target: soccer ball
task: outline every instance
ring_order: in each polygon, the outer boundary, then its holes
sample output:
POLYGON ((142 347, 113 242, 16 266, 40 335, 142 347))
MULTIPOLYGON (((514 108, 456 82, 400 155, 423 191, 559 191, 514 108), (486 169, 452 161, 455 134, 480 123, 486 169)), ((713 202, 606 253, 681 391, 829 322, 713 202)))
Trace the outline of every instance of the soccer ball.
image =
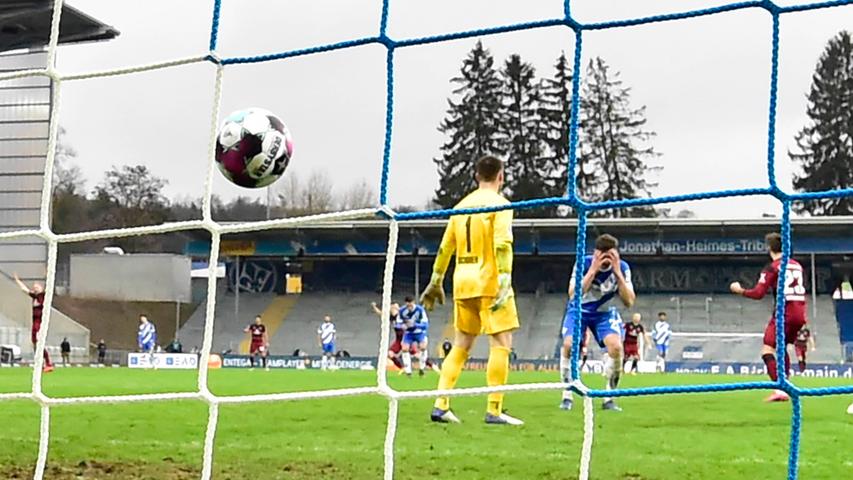
POLYGON ((229 180, 237 185, 248 188, 259 188, 268 186, 280 178, 289 164, 293 151, 293 143, 289 130, 277 116, 266 110, 258 108, 249 108, 234 112, 225 119, 218 132, 215 156, 216 163, 223 175, 229 180))

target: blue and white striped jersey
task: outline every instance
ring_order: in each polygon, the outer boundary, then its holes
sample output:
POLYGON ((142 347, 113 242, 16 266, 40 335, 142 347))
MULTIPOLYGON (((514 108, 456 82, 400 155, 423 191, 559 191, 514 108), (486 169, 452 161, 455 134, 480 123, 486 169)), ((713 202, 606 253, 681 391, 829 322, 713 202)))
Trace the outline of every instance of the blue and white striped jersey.
POLYGON ((327 345, 333 343, 335 339, 336 330, 334 324, 331 322, 323 322, 318 329, 317 333, 320 337, 322 344, 327 345))
POLYGON ((654 328, 652 332, 652 336, 656 344, 659 345, 669 346, 672 334, 669 322, 659 320, 655 323, 654 328))
MULTIPOLYGON (((611 267, 606 270, 599 271, 595 276, 589 289, 583 296, 581 300, 581 308, 583 313, 603 313, 609 311, 607 304, 612 298, 618 294, 618 285, 616 277, 613 272, 611 267)), ((631 272, 628 263, 620 259, 621 270, 627 283, 631 286, 631 272)), ((583 271, 585 275, 592 263, 592 255, 587 255, 584 259, 583 271)), ((571 280, 574 281, 576 269, 573 267, 571 280)))
POLYGON ((399 317, 406 326, 406 328, 409 333, 418 334, 427 332, 429 323, 426 311, 421 305, 415 305, 413 309, 410 310, 407 305, 402 307, 399 312, 399 317))
POLYGON ((140 324, 138 330, 138 345, 150 345, 156 343, 156 329, 152 322, 146 322, 140 324))

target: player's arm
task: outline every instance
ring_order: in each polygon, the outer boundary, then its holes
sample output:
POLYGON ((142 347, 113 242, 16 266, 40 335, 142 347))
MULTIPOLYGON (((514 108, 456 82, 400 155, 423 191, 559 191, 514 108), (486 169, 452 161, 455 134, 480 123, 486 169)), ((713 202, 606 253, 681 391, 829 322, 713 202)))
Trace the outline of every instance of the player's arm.
POLYGON ((816 350, 816 342, 814 336, 814 334, 810 334, 812 335, 809 335, 808 344, 809 348, 812 352, 816 350))
POLYGON ((322 342, 321 333, 322 332, 321 328, 318 328, 317 333, 317 342, 318 346, 322 346, 322 342))
POLYGON ((250 326, 246 326, 248 327, 245 327, 243 331, 245 332, 243 333, 249 333, 250 329, 250 326))
POLYGON ((14 273, 13 277, 15 282, 20 289, 25 293, 29 295, 31 292, 30 288, 23 282, 20 279, 17 273, 14 273))
POLYGON ((765 269, 761 274, 758 281, 754 287, 750 289, 746 289, 741 286, 740 282, 734 282, 729 286, 732 293, 756 300, 762 299, 767 293, 775 282, 775 276, 772 269, 765 269))
POLYGON ((636 299, 636 295, 633 288, 630 269, 627 264, 623 265, 618 250, 612 249, 607 252, 607 254, 611 260, 612 270, 617 281, 618 294, 624 306, 628 308, 632 307, 636 299))
POLYGON ((495 259, 498 272, 498 293, 491 310, 495 310, 503 306, 508 299, 511 293, 513 254, 513 237, 512 232, 513 210, 504 210, 495 213, 494 236, 495 259))
POLYGON ((447 223, 433 266, 433 271, 430 282, 421 295, 420 302, 426 310, 432 310, 435 303, 444 304, 445 298, 443 287, 444 276, 449 266, 450 260, 455 251, 456 243, 454 223, 455 223, 452 217, 447 223))
POLYGON ((378 306, 376 302, 371 302, 371 306, 373 310, 376 314, 380 316, 382 315, 382 311, 381 310, 378 306))
MULTIPOLYGON (((602 255, 601 252, 596 250, 593 254, 591 263, 589 269, 584 274, 582 278, 582 293, 588 292, 591 287, 596 274, 600 271, 602 259, 602 255)), ((577 264, 573 268, 569 285, 568 295, 570 300, 574 298, 577 264)))

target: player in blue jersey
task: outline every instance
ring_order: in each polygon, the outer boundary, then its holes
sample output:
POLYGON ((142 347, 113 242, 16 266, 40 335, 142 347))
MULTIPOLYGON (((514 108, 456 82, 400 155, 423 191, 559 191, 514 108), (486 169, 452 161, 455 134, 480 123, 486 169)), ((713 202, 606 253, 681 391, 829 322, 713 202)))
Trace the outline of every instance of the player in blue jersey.
POLYGON ((151 366, 155 366, 153 354, 155 350, 157 337, 155 325, 150 322, 146 314, 139 314, 139 323, 137 341, 140 352, 149 354, 149 362, 151 366))
MULTIPOLYGON (((575 276, 576 268, 573 268, 568 292, 569 296, 562 329, 563 337, 563 345, 561 359, 561 374, 563 381, 570 383, 570 365, 572 338, 576 322, 581 321, 581 333, 589 328, 600 347, 606 347, 609 358, 606 362, 605 375, 608 380, 606 388, 610 390, 617 388, 623 365, 622 329, 621 320, 615 308, 608 305, 613 298, 618 296, 625 307, 631 308, 636 298, 631 281, 630 266, 620 258, 617 239, 608 233, 596 237, 593 254, 583 257, 583 276, 581 280, 582 293, 580 319, 576 318, 578 313, 569 307, 575 292, 575 276)), ((566 388, 559 408, 570 411, 572 407, 572 391, 566 388)), ((604 398, 603 409, 620 411, 612 397, 604 398)))
POLYGON ((671 327, 668 321, 666 312, 658 312, 658 320, 655 324, 652 333, 652 337, 657 349, 656 370, 660 372, 665 372, 665 362, 672 335, 671 327))
POLYGON ((334 368, 336 330, 330 315, 326 315, 323 322, 317 330, 318 339, 318 343, 322 351, 321 369, 325 370, 334 368))
POLYGON ((428 328, 429 322, 426 311, 421 305, 417 305, 412 296, 406 296, 404 300, 406 304, 399 310, 399 319, 404 325, 406 329, 402 339, 402 359, 406 375, 411 376, 412 372, 412 362, 410 350, 412 346, 416 346, 419 366, 419 375, 423 377, 427 365, 428 353, 428 328))

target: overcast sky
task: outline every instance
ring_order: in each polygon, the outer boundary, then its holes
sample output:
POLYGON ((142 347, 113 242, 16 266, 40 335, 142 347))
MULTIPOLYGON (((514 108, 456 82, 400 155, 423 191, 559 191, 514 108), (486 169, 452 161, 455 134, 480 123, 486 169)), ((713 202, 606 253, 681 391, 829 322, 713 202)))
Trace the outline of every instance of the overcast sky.
MULTIPOLYGON (((584 33, 584 62, 601 55, 632 89, 633 105, 647 107, 648 128, 658 133, 653 144, 660 153, 657 196, 729 188, 766 186, 767 117, 769 90, 771 18, 766 11, 753 9, 691 20, 584 33)), ((384 134, 385 47, 371 46, 260 64, 226 67, 221 114, 249 106, 265 107, 281 116, 295 137, 295 155, 289 171, 305 178, 314 168, 326 171, 339 191, 364 178, 378 186, 384 134)), ((144 164, 169 181, 167 196, 200 196, 206 165, 215 67, 202 63, 135 75, 70 82, 63 86, 60 120, 91 188, 111 165, 144 164)), ((476 38, 397 50, 394 135, 389 195, 391 205, 425 205, 439 182, 433 160, 445 138, 435 129, 444 116, 452 78, 476 38)), ((61 47, 57 67, 66 74, 175 59, 207 52, 212 0, 73 0, 69 3, 122 32, 111 42, 61 47)), ((224 57, 271 53, 373 35, 378 31, 380 0, 223 0, 219 54, 224 57)), ((779 185, 789 190, 793 168, 787 155, 796 132, 805 124, 806 94, 816 62, 828 39, 844 28, 853 28, 853 6, 782 16, 777 148, 779 185)), ((562 0, 392 0, 388 35, 399 39, 562 16, 562 0)), ((513 52, 534 64, 540 76, 551 75, 554 61, 562 51, 573 55, 573 33, 564 27, 489 36, 482 39, 500 63, 513 52)), ((728 3, 724 1, 610 0, 575 0, 573 12, 578 21, 589 22, 677 11, 728 3)), ((688 208, 705 218, 741 218, 780 213, 780 205, 773 199, 752 198, 695 202, 674 208, 688 208)), ((217 172, 214 192, 227 198, 264 193, 231 186, 217 172)))

